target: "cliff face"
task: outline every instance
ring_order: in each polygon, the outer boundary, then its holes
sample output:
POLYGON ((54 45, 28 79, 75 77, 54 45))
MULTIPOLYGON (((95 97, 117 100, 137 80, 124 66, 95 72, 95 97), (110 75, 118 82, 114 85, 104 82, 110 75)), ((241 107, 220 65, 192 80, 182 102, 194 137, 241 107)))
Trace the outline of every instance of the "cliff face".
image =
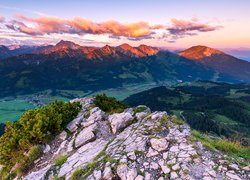
POLYGON ((151 112, 149 108, 142 106, 126 109, 123 113, 107 114, 93 104, 93 99, 76 99, 72 101, 79 101, 82 106, 82 110, 74 120, 67 125, 67 133, 65 130, 59 135, 49 144, 44 147, 44 153, 42 157, 35 161, 35 165, 25 177, 22 177, 27 180, 37 180, 58 178, 62 177, 66 179, 82 179, 95 180, 106 179, 139 180, 144 179, 148 180, 155 179, 249 179, 249 166, 242 169, 237 165, 229 162, 223 154, 219 152, 212 152, 205 149, 201 143, 191 138, 191 131, 189 126, 180 121, 175 117, 171 117, 165 112, 151 112))

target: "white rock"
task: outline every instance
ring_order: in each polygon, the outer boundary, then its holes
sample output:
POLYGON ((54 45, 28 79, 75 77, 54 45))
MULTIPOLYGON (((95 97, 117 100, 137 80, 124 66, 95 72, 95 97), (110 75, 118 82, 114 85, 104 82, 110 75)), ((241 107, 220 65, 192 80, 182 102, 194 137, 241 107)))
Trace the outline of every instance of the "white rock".
POLYGON ((140 120, 147 116, 148 113, 144 112, 138 112, 140 113, 136 113, 135 115, 138 120, 140 120))
POLYGON ((162 151, 167 149, 168 148, 168 144, 169 144, 165 138, 162 138, 158 139, 154 138, 150 140, 150 141, 152 148, 158 151, 162 151))
POLYGON ((98 121, 101 121, 103 118, 104 120, 105 112, 104 112, 98 107, 96 107, 90 110, 90 116, 83 122, 80 124, 84 127, 87 127, 93 124, 98 121))
POLYGON ((110 122, 112 133, 115 134, 121 129, 127 126, 128 123, 134 119, 134 118, 131 114, 127 112, 128 113, 116 113, 112 115, 111 114, 108 118, 109 123, 110 122))
POLYGON ((53 157, 57 156, 57 155, 65 152, 66 151, 66 147, 65 149, 67 142, 67 140, 66 140, 62 142, 57 150, 54 154, 53 157))
POLYGON ((227 177, 232 179, 233 180, 241 180, 241 178, 235 174, 228 172, 226 172, 226 175, 227 177))
POLYGON ((239 170, 239 168, 237 164, 230 164, 229 167, 234 170, 239 170))
POLYGON ((108 180, 112 180, 113 175, 112 170, 110 166, 106 166, 104 170, 102 179, 108 180))
POLYGON ((51 149, 51 147, 47 144, 46 144, 44 149, 43 152, 44 153, 48 153, 51 149))
POLYGON ((70 132, 75 132, 78 128, 78 127, 81 122, 83 118, 83 116, 80 116, 76 118, 69 123, 66 127, 70 132))
POLYGON ((134 179, 137 180, 143 180, 145 178, 141 175, 139 175, 134 179))
POLYGON ((76 137, 75 142, 75 147, 77 148, 95 139, 95 136, 93 132, 95 129, 95 125, 92 125, 88 127, 83 129, 76 137))
POLYGON ((137 176, 137 170, 134 168, 130 169, 129 169, 127 173, 127 180, 134 180, 137 176))
POLYGON ((174 152, 179 152, 179 150, 178 146, 172 146, 169 150, 169 151, 174 152))
POLYGON ((44 180, 47 172, 51 167, 52 165, 50 164, 40 170, 35 172, 32 172, 25 177, 24 180, 44 180))
POLYGON ((136 156, 134 152, 135 151, 131 152, 127 154, 128 158, 132 160, 136 160, 136 156))
POLYGON ((175 164, 176 162, 176 158, 174 158, 168 161, 167 162, 168 165, 175 164))
POLYGON ((159 160, 158 164, 159 164, 163 172, 166 174, 170 173, 170 169, 165 165, 164 160, 159 160))
POLYGON ((62 141, 66 140, 67 136, 67 132, 66 131, 62 131, 59 135, 59 139, 64 140, 62 141))
POLYGON ((158 111, 154 112, 151 116, 151 119, 154 120, 160 120, 162 117, 167 115, 167 112, 163 111, 164 112, 156 112, 158 111))
POLYGON ((96 180, 100 180, 102 178, 102 174, 100 170, 96 171, 98 170, 94 170, 93 175, 93 176, 96 180))
POLYGON ((156 170, 159 168, 159 165, 156 163, 155 162, 151 162, 150 164, 150 168, 156 170))
POLYGON ((248 171, 250 171, 250 165, 243 167, 243 170, 248 171))
POLYGON ((151 174, 147 172, 145 174, 145 180, 151 180, 151 174))
POLYGON ((170 177, 170 179, 174 179, 178 178, 178 174, 175 172, 171 172, 170 177))
POLYGON ((66 176, 70 177, 73 172, 77 169, 80 168, 84 168, 87 164, 91 163, 96 156, 103 150, 105 146, 105 145, 109 142, 102 139, 97 139, 96 141, 92 142, 89 143, 79 148, 75 153, 68 157, 67 161, 62 165, 59 171, 58 176, 59 177, 66 176))
POLYGON ((176 165, 172 166, 172 169, 175 171, 180 169, 180 168, 179 164, 174 164, 176 165))
POLYGON ((146 156, 149 157, 155 156, 159 154, 156 150, 154 150, 150 147, 146 156))
POLYGON ((163 159, 165 159, 165 161, 168 157, 168 152, 164 152, 163 155, 163 159))
POLYGON ((119 164, 117 168, 117 174, 121 179, 122 180, 126 180, 127 176, 128 170, 127 164, 123 163, 121 164, 119 164))

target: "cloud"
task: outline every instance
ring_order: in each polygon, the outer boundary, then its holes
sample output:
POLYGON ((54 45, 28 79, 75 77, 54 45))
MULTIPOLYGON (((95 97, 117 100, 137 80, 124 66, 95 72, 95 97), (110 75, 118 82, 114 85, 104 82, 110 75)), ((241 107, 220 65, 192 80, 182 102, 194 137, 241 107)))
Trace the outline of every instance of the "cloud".
POLYGON ((65 19, 56 17, 48 16, 39 16, 35 18, 22 15, 15 15, 15 18, 9 21, 5 21, 4 24, 7 29, 17 33, 28 35, 32 37, 39 37, 43 36, 49 38, 53 38, 57 35, 61 35, 65 34, 69 36, 100 35, 105 36, 110 39, 123 40, 139 41, 147 39, 162 40, 168 42, 174 42, 178 39, 183 37, 197 35, 197 34, 211 31, 215 31, 221 28, 221 26, 212 26, 212 25, 199 22, 199 19, 195 18, 189 20, 171 19, 170 24, 154 24, 152 25, 146 22, 142 21, 130 23, 123 23, 116 21, 112 20, 101 22, 96 22, 80 17, 69 19, 65 19))
POLYGON ((4 22, 5 20, 6 19, 2 16, 0 16, 0 23, 4 22))
POLYGON ((186 20, 172 19, 171 18, 172 26, 168 27, 167 29, 171 35, 175 37, 175 38, 179 38, 184 37, 188 35, 190 36, 195 35, 201 32, 208 32, 217 30, 223 27, 221 26, 213 26, 206 24, 198 22, 200 21, 196 18, 194 18, 189 21, 186 20))
POLYGON ((59 18, 46 16, 42 16, 38 18, 32 18, 21 15, 16 15, 17 20, 11 21, 6 27, 26 34, 33 35, 42 35, 56 33, 62 33, 77 34, 81 35, 86 34, 92 34, 96 35, 105 34, 109 35, 111 37, 125 37, 133 39, 140 38, 138 39, 145 38, 150 38, 154 34, 154 30, 156 30, 165 27, 162 25, 152 25, 152 26, 145 22, 127 23, 121 23, 117 21, 110 20, 105 22, 97 23, 80 17, 68 20, 59 18))

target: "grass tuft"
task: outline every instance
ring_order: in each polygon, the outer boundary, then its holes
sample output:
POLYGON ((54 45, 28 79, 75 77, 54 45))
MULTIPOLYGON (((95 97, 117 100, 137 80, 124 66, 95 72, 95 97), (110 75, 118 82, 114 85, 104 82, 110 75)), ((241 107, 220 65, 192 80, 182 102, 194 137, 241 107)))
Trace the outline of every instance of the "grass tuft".
POLYGON ((61 166, 67 161, 68 157, 67 155, 62 155, 60 156, 54 160, 55 165, 57 166, 61 166))
POLYGON ((223 152, 230 156, 236 157, 240 158, 239 157, 243 158, 247 160, 250 160, 250 148, 248 147, 242 146, 239 142, 235 142, 224 139, 216 138, 212 138, 205 134, 199 132, 195 130, 193 130, 191 140, 197 140, 201 141, 204 146, 211 150, 218 150, 223 152))

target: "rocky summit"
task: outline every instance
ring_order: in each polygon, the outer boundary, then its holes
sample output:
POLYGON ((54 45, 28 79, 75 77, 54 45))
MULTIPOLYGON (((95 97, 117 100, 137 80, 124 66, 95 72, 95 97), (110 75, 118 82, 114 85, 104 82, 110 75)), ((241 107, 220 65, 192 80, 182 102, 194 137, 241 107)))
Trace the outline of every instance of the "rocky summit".
POLYGON ((64 179, 111 180, 111 179, 132 180, 146 180, 183 179, 187 180, 196 179, 212 180, 213 179, 225 179, 234 180, 249 179, 250 166, 241 167, 236 164, 229 161, 225 155, 218 151, 210 151, 203 146, 202 143, 191 138, 191 128, 186 124, 177 120, 177 118, 169 115, 165 112, 153 112, 145 106, 139 106, 135 108, 129 108, 120 113, 109 114, 102 111, 99 107, 94 107, 93 98, 84 98, 82 99, 73 99, 82 105, 82 109, 76 118, 67 125, 67 129, 59 134, 53 141, 48 144, 44 145, 42 157, 36 160, 34 166, 23 179, 27 180, 64 179))

